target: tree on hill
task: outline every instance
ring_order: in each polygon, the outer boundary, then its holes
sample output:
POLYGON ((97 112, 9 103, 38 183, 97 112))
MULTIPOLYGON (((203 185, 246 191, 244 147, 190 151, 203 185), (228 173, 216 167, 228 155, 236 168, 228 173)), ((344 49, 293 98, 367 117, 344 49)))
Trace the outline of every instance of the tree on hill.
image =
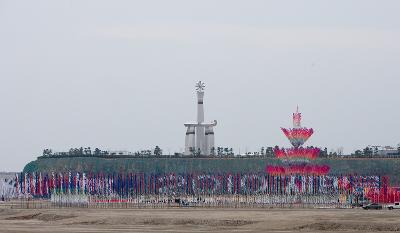
POLYGON ((229 148, 225 147, 227 148, 224 148, 224 155, 228 155, 229 152, 229 148))
POLYGON ((360 150, 356 150, 354 154, 355 154, 356 157, 361 157, 362 153, 362 151, 360 150))
POLYGON ((92 152, 90 147, 86 147, 88 148, 84 148, 84 150, 83 150, 85 155, 92 155, 92 152))
POLYGON ((273 157, 274 155, 273 148, 271 147, 267 147, 265 152, 266 156, 273 157))
POLYGON ((322 150, 320 150, 320 156, 321 158, 325 158, 328 157, 328 149, 326 147, 322 150))
POLYGON ((99 156, 101 154, 101 150, 99 148, 95 148, 94 153, 95 156, 99 156))
POLYGON ((211 156, 215 156, 215 147, 212 147, 210 153, 211 156))
POLYGON ((192 156, 195 157, 201 154, 200 148, 196 149, 195 147, 189 147, 189 150, 192 156))
POLYGON ((223 147, 222 149, 222 147, 218 147, 217 150, 217 154, 218 156, 222 156, 223 147))
POLYGON ((44 148, 43 153, 42 155, 45 157, 49 157, 52 156, 52 150, 50 149, 45 149, 44 148))
POLYGON ((363 155, 366 156, 371 157, 373 155, 373 151, 372 148, 367 147, 363 149, 363 155))
POLYGON ((159 146, 156 146, 154 150, 154 155, 157 156, 161 156, 162 155, 162 151, 159 146))

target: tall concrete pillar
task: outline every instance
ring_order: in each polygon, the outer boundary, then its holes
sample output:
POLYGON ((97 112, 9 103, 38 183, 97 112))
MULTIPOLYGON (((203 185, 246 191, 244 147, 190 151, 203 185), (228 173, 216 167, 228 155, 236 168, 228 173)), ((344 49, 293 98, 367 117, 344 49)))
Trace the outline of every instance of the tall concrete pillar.
POLYGON ((207 140, 207 144, 208 148, 207 149, 209 154, 211 154, 211 151, 214 146, 214 154, 215 152, 215 143, 213 127, 211 126, 210 126, 206 134, 207 140))
POLYGON ((188 126, 187 133, 186 131, 185 146, 185 155, 191 155, 192 153, 190 148, 195 149, 195 130, 193 126, 188 126))
POLYGON ((187 126, 187 128, 185 138, 185 149, 184 154, 186 155, 190 155, 189 145, 190 141, 190 126, 187 126))
MULTIPOLYGON (((203 126, 200 125, 196 127, 196 150, 200 149, 202 155, 203 153, 204 155, 205 135, 205 130, 203 126)), ((203 107, 204 92, 202 91, 197 91, 197 123, 200 124, 204 122, 204 105, 203 107)))
POLYGON ((212 148, 215 147, 214 137, 213 126, 207 126, 205 130, 205 149, 206 155, 210 155, 211 153, 212 148))
POLYGON ((204 92, 202 91, 198 91, 197 94, 197 122, 199 123, 203 123, 204 121, 204 108, 203 104, 204 98, 204 92))
POLYGON ((205 129, 205 133, 204 148, 204 153, 205 151, 204 155, 208 155, 210 154, 209 139, 210 126, 206 126, 205 129))

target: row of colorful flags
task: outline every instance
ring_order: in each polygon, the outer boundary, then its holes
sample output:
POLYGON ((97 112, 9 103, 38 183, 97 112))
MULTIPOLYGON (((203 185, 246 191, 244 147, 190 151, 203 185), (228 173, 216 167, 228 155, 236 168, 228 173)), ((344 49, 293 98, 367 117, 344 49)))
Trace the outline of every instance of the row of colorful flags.
POLYGON ((160 195, 164 194, 173 195, 185 195, 208 194, 220 195, 227 194, 241 194, 250 195, 267 194, 290 195, 300 194, 304 195, 327 194, 352 194, 362 196, 388 186, 388 181, 387 177, 375 176, 343 175, 334 176, 332 175, 313 176, 309 175, 290 175, 276 176, 265 173, 235 173, 179 174, 171 173, 167 174, 129 173, 111 174, 77 173, 69 172, 67 173, 21 173, 16 175, 15 180, 15 193, 20 196, 27 195, 44 198, 48 198, 53 194, 75 194, 108 195, 130 196, 135 195, 160 195))

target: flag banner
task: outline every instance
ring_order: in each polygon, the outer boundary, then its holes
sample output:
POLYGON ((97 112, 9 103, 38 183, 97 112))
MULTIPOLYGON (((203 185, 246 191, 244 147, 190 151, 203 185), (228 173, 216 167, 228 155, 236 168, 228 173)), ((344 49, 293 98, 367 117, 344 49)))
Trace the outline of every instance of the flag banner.
POLYGON ((264 195, 283 196, 304 195, 338 195, 351 196, 358 199, 368 199, 381 202, 391 202, 400 198, 400 191, 389 186, 389 178, 384 176, 332 175, 273 175, 265 173, 223 173, 191 174, 177 174, 173 173, 163 174, 130 173, 126 174, 111 174, 69 173, 53 173, 49 174, 37 173, 16 174, 15 178, 10 181, 13 185, 13 191, 6 191, 16 197, 30 197, 50 199, 52 195, 88 195, 129 197, 141 195, 170 195, 174 196, 195 195, 246 195, 251 196, 264 195))

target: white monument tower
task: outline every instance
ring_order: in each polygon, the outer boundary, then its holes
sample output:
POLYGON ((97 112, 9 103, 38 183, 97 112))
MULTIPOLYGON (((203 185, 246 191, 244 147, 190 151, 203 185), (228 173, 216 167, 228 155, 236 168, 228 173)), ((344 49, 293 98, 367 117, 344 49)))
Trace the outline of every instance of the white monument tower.
POLYGON ((197 122, 191 123, 186 123, 184 124, 187 129, 186 131, 185 144, 185 155, 193 155, 191 154, 200 155, 209 155, 213 153, 214 147, 214 134, 213 127, 217 125, 217 123, 215 120, 211 123, 204 123, 204 106, 203 108, 204 91, 205 85, 200 81, 196 84, 197 96, 197 122))

